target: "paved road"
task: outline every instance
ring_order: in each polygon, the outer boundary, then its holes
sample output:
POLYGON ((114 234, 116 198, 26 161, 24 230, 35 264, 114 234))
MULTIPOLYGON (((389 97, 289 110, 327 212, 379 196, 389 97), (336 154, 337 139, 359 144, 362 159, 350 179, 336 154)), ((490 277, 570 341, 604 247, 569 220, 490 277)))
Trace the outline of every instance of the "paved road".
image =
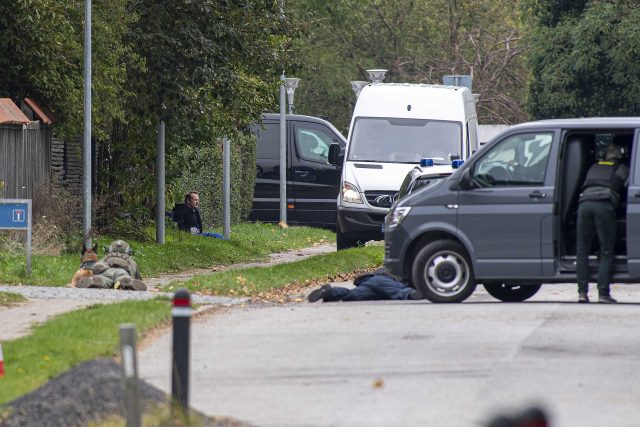
MULTIPOLYGON (((482 426, 496 412, 518 409, 533 403, 541 404, 549 413, 554 427, 640 426, 640 381, 636 380, 640 367, 640 286, 614 286, 613 294, 626 303, 613 306, 575 303, 575 285, 547 285, 528 303, 508 304, 495 301, 480 289, 465 304, 437 305, 422 301, 315 304, 308 303, 262 307, 237 307, 195 324, 192 331, 191 402, 196 408, 210 415, 228 415, 262 426, 482 426)), ((144 349, 139 356, 142 377, 170 393, 170 335, 165 335, 144 349)))

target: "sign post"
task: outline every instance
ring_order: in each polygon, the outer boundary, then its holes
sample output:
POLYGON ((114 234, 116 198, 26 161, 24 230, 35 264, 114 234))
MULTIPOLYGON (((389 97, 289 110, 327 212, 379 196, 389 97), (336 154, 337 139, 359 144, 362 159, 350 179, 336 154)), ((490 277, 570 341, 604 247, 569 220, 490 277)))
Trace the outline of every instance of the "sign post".
POLYGON ((31 272, 32 235, 32 199, 0 199, 0 230, 26 230, 27 234, 27 250, 26 273, 27 277, 31 272))

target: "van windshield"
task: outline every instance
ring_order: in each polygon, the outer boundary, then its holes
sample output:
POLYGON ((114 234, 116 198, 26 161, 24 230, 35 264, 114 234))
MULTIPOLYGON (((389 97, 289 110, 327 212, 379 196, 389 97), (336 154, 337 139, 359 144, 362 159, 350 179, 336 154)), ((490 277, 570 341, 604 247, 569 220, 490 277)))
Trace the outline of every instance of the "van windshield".
POLYGON ((459 122, 400 118, 357 118, 355 122, 349 149, 348 160, 402 163, 419 163, 421 158, 433 158, 435 164, 450 164, 451 160, 460 157, 462 150, 461 138, 463 125, 459 122))

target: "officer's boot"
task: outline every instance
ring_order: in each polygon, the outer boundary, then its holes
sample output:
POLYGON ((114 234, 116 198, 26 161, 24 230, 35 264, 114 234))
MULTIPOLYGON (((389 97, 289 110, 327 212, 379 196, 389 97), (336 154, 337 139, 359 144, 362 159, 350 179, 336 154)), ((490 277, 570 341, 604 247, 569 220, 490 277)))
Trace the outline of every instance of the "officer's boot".
POLYGON ((77 281, 76 286, 78 288, 89 288, 93 287, 93 277, 82 277, 77 281))
POLYGON ((107 289, 111 287, 107 284, 107 280, 102 277, 98 276, 94 276, 93 279, 93 285, 90 287, 95 288, 107 289))
POLYGON ((143 281, 141 280, 129 277, 126 277, 122 279, 120 281, 123 290, 128 290, 145 291, 147 288, 143 281))

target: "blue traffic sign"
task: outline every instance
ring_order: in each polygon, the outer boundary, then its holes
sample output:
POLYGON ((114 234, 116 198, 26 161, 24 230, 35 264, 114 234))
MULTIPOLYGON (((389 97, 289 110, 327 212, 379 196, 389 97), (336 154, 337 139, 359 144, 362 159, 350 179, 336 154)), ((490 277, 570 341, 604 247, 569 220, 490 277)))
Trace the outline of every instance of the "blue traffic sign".
POLYGON ((28 222, 28 203, 20 203, 12 202, 6 203, 0 202, 0 229, 27 229, 29 225, 28 222))

